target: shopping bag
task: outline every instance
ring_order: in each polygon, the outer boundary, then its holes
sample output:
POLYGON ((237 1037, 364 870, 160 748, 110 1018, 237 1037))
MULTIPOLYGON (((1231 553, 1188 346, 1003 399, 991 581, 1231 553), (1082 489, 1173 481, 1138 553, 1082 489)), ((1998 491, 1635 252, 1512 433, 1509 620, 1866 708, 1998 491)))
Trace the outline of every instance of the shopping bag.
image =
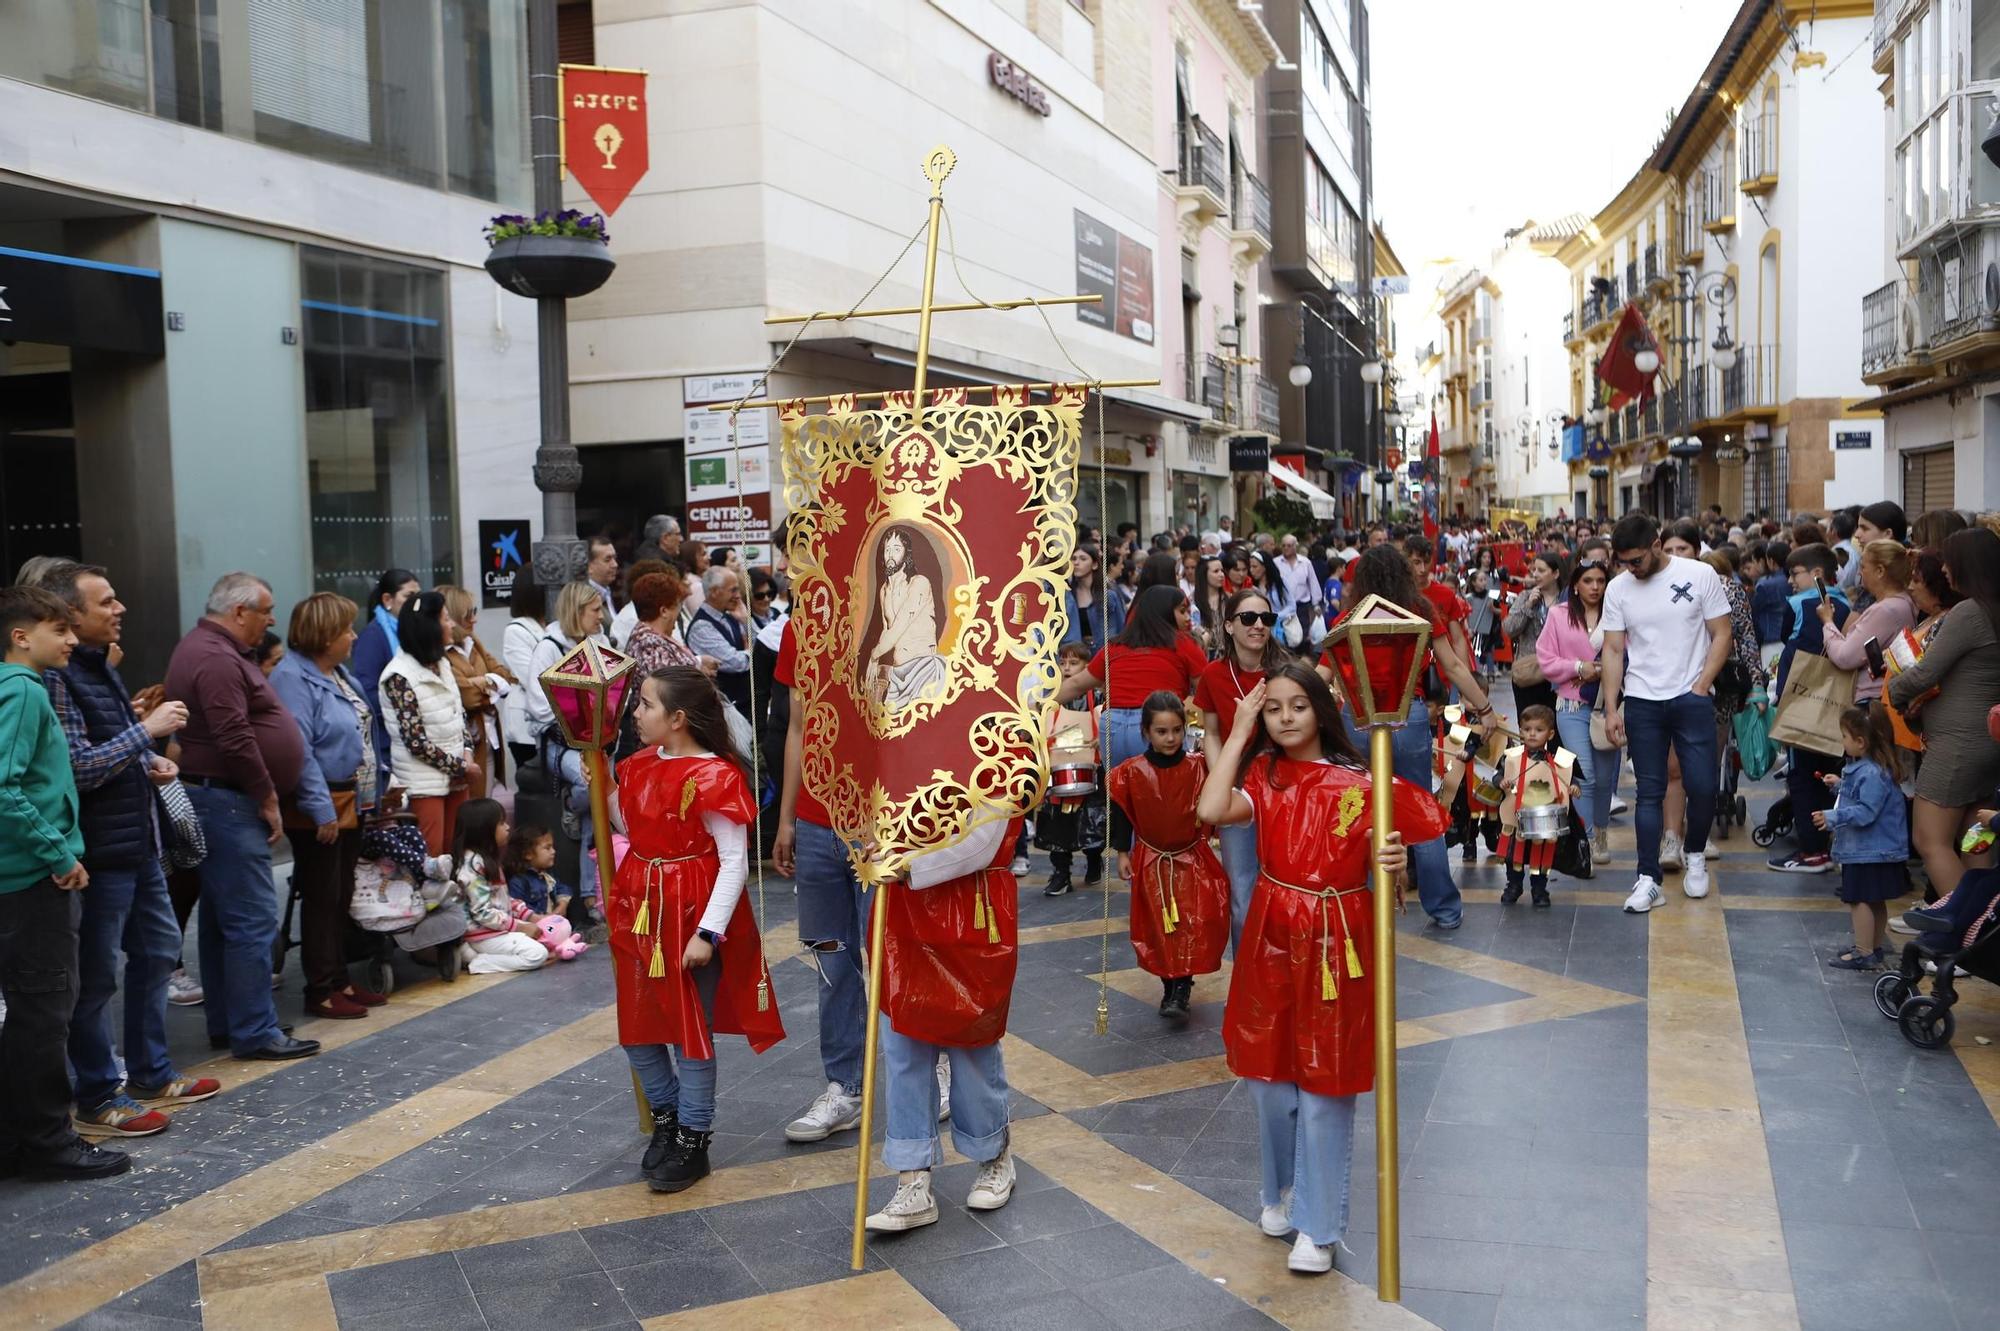
POLYGON ((1797 746, 1832 757, 1844 757, 1840 715, 1853 704, 1855 671, 1839 669, 1823 656, 1800 652, 1793 657, 1769 736, 1773 744, 1797 746))
POLYGON ((1734 716, 1732 722, 1738 755, 1743 775, 1753 780, 1763 778, 1777 762, 1777 752, 1771 738, 1772 717, 1767 697, 1761 689, 1751 695, 1748 704, 1734 716))
POLYGON ((1554 854, 1554 869, 1560 875, 1574 879, 1589 879, 1594 876, 1593 847, 1590 834, 1577 810, 1572 806, 1569 827, 1563 838, 1557 843, 1554 854))

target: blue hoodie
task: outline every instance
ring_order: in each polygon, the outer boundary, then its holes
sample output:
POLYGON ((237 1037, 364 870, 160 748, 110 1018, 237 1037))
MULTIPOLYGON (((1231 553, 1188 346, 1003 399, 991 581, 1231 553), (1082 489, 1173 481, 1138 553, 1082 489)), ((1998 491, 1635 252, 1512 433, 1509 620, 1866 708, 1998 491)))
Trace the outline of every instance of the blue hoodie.
MULTIPOLYGON (((1814 588, 1791 596, 1786 605, 1792 627, 1776 670, 1776 696, 1781 696, 1792 661, 1797 654, 1824 655, 1823 625, 1818 616, 1817 610, 1820 593, 1814 588)), ((1827 594, 1834 608, 1834 622, 1837 627, 1844 627, 1851 611, 1845 593, 1835 588, 1827 594)))

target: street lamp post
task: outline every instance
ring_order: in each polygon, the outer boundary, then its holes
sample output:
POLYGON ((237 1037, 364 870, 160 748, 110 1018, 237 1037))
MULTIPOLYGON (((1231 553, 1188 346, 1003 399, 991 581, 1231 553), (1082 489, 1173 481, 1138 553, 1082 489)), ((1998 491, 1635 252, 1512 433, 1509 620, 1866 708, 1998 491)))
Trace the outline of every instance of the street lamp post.
MULTIPOLYGON (((532 565, 535 582, 553 588, 581 576, 587 560, 587 545, 576 533, 576 495, 582 479, 582 463, 570 436, 566 298, 542 297, 537 300, 538 363, 540 395, 540 437, 531 474, 543 500, 542 538, 533 542, 532 565)), ((562 208, 559 86, 557 32, 557 0, 529 0, 530 105, 534 200, 537 213, 558 211, 562 208)))

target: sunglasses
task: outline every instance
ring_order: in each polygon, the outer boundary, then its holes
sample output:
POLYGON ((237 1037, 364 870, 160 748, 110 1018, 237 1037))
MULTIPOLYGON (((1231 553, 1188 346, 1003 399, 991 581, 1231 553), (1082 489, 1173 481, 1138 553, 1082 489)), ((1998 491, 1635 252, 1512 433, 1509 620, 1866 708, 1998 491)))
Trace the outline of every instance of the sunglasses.
POLYGON ((1274 627, 1278 621, 1278 615, 1273 612, 1253 612, 1243 611, 1236 613, 1233 617, 1238 624, 1247 628, 1261 624, 1266 628, 1274 627))
POLYGON ((1603 569, 1608 566, 1604 560, 1592 558, 1581 561, 1579 565, 1579 569, 1603 569))

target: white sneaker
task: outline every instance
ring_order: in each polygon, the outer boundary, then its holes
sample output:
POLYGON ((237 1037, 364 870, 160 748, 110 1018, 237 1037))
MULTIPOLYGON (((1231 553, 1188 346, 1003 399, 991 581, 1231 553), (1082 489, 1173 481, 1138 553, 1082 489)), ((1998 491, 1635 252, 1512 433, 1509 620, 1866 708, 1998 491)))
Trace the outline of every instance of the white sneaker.
POLYGON ((1317 1245, 1302 1232, 1297 1237, 1287 1262, 1288 1269, 1295 1272, 1317 1274, 1329 1272, 1333 1267, 1333 1245, 1317 1245))
POLYGON ((1262 1208, 1259 1221, 1260 1231, 1267 1236, 1281 1239, 1291 1233, 1293 1228, 1290 1218, 1291 1191, 1287 1189, 1281 1192, 1280 1202, 1274 1206, 1266 1206, 1262 1208))
POLYGON ((1666 871, 1675 871, 1683 869, 1685 864, 1684 842, 1681 836, 1670 832, 1664 832, 1661 839, 1659 857, 1661 868, 1666 871))
POLYGON ((1710 880, 1706 865, 1706 853, 1688 853, 1685 858, 1685 873, 1683 886, 1685 895, 1693 899, 1701 899, 1708 895, 1710 888, 1710 880))
POLYGON ((1897 917, 1890 920, 1888 926, 1889 931, 1902 935, 1913 936, 1918 932, 1914 927, 1904 922, 1901 918, 1897 917))
POLYGON ((997 1210, 1010 1200, 1015 1185, 1016 1173, 1010 1150, 1004 1150, 997 1158, 981 1165, 966 1201, 967 1208, 977 1210, 997 1210))
POLYGON ((1599 860, 1606 859, 1610 854, 1608 839, 1608 828, 1600 827, 1593 832, 1593 858, 1599 860))
POLYGON ((1017 878, 1027 875, 1031 870, 1029 859, 1025 856, 1016 856, 1011 863, 1011 873, 1017 878))
POLYGON ((931 1171, 923 1170, 903 1173, 893 1196, 883 1209, 867 1217, 863 1225, 867 1231, 881 1233, 904 1232, 936 1223, 939 1218, 939 1209, 931 1190, 931 1171))
POLYGON ((1625 813, 1629 811, 1629 805, 1623 798, 1614 794, 1608 807, 1609 815, 1616 815, 1625 813))
POLYGON ((1657 883, 1651 877, 1640 875, 1636 881, 1633 890, 1624 903, 1623 908, 1626 913, 1646 913, 1664 904, 1664 898, 1657 883))
POLYGON ((938 1122, 947 1122, 950 1118, 951 1066, 948 1055, 940 1053, 936 1067, 939 1098, 939 1107, 938 1122))
POLYGON ((858 1125, 861 1115, 861 1100, 859 1096, 848 1095, 837 1082, 831 1082, 806 1112, 785 1127, 785 1136, 791 1142, 814 1142, 823 1140, 835 1132, 850 1130, 858 1125))
POLYGON ((204 992, 201 984, 188 975, 185 969, 181 968, 174 971, 169 980, 167 988, 167 1000, 170 1004, 178 1006, 190 1006, 203 1004, 204 992))

